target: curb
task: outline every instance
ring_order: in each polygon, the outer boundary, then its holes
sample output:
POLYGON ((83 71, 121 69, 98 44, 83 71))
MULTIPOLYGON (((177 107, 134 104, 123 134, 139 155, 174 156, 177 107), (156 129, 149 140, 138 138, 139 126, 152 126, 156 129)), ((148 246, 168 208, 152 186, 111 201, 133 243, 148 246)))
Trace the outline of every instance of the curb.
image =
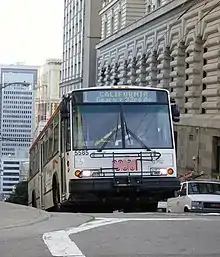
POLYGON ((38 217, 28 222, 21 223, 16 225, 9 225, 4 227, 0 227, 0 231, 10 229, 22 227, 28 226, 36 224, 49 220, 49 219, 51 216, 51 214, 49 213, 41 214, 43 213, 39 212, 40 213, 38 217))
POLYGON ((84 213, 79 213, 82 215, 88 218, 88 220, 87 221, 83 223, 78 225, 79 226, 80 226, 87 223, 94 221, 96 218, 96 217, 88 214, 88 215, 84 213))

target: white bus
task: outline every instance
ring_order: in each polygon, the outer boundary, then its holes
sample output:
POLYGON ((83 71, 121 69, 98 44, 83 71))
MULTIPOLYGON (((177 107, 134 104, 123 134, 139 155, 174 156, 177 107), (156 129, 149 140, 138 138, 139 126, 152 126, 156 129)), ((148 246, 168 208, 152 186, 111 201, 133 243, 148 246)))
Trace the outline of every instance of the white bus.
POLYGON ((98 87, 75 90, 64 97, 57 109, 30 149, 29 196, 29 205, 46 210, 52 208, 59 209, 63 206, 72 206, 79 210, 84 207, 92 211, 101 206, 105 206, 111 209, 121 209, 130 211, 136 208, 146 211, 156 211, 158 201, 174 196, 174 192, 180 188, 180 182, 177 177, 176 156, 174 137, 173 121, 179 122, 179 113, 175 103, 171 102, 169 92, 163 89, 127 86, 114 86, 112 87, 98 87))

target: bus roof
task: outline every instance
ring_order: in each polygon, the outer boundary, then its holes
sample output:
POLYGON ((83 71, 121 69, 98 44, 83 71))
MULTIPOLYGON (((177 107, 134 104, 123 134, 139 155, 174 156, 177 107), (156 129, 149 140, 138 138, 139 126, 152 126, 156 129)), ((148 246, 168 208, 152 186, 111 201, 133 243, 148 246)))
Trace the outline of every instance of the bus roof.
POLYGON ((49 126, 58 112, 59 112, 60 108, 60 104, 61 105, 60 103, 57 108, 56 108, 54 112, 50 118, 47 122, 43 129, 39 134, 35 140, 32 144, 29 150, 29 154, 33 148, 34 148, 37 143, 41 138, 45 132, 46 130, 49 126))

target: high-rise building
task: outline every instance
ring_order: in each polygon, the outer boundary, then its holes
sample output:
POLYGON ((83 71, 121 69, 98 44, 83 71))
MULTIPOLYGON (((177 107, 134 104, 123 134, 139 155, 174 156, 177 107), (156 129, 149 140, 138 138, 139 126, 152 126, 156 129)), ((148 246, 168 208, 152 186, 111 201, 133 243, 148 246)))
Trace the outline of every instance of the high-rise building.
POLYGON ((57 59, 48 59, 44 65, 40 68, 38 84, 36 88, 35 109, 35 122, 36 126, 35 127, 34 138, 36 138, 46 124, 60 102, 59 93, 60 74, 61 68, 61 60, 57 59))
POLYGON ((63 39, 63 56, 60 89, 60 96, 74 89, 84 87, 95 86, 96 82, 96 52, 95 45, 99 42, 101 33, 101 19, 98 13, 101 7, 101 0, 64 0, 64 16, 63 39))
POLYGON ((19 182, 20 167, 22 162, 28 161, 29 153, 29 148, 32 141, 34 125, 34 111, 35 87, 37 83, 38 71, 38 67, 35 67, 23 65, 2 65, 0 68, 0 97, 1 103, 0 110, 1 108, 0 117, 1 128, 0 135, 0 158, 2 170, 1 181, 0 185, 1 193, 8 194, 12 191, 13 185, 19 182))

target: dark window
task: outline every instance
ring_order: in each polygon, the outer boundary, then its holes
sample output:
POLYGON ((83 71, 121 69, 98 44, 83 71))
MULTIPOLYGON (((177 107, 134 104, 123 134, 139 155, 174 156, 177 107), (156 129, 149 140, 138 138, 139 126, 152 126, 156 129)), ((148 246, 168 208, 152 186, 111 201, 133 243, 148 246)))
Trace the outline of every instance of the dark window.
POLYGON ((5 167, 2 169, 7 170, 19 170, 19 167, 5 167))

